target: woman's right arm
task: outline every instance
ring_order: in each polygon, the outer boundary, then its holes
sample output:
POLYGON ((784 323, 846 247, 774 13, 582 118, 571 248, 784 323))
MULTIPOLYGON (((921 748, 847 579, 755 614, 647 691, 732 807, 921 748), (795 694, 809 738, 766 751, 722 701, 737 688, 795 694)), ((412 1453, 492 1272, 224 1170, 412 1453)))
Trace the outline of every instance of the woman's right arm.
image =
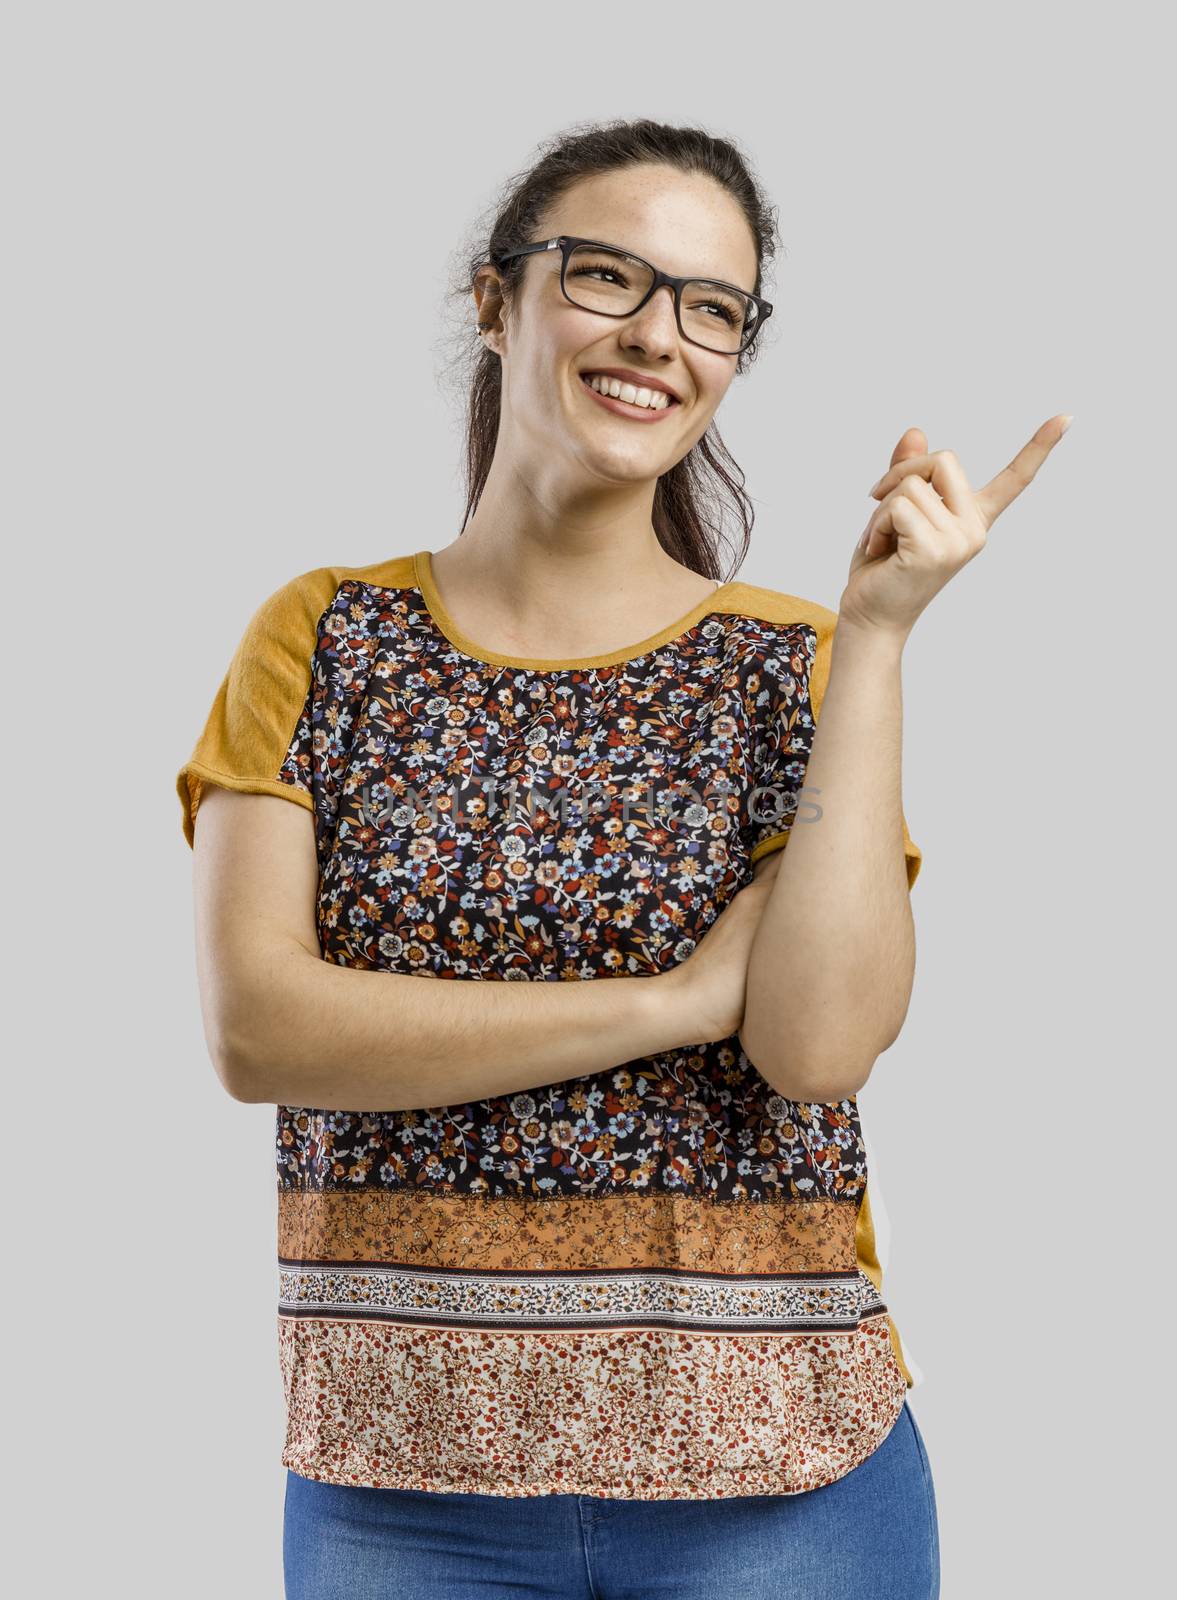
POLYGON ((194 839, 195 922, 201 1006, 208 1049, 226 1091, 240 1101, 332 1109, 386 1111, 466 1103, 542 1086, 668 1050, 730 1037, 742 1022, 744 981, 752 938, 774 874, 759 874, 755 883, 738 892, 686 961, 658 976, 522 982, 446 979, 343 967, 321 959, 315 913, 318 877, 312 812, 282 798, 209 786, 197 815, 194 839))

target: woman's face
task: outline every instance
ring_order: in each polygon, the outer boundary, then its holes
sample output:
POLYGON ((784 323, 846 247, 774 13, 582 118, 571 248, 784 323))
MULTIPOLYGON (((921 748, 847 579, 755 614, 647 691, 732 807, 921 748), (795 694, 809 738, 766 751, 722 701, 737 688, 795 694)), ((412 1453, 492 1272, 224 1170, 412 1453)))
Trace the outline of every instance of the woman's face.
MULTIPOLYGON (((658 478, 683 458, 705 432, 735 374, 736 358, 689 343, 678 331, 671 289, 663 285, 638 312, 614 318, 572 305, 560 290, 560 251, 554 250, 526 257, 516 298, 484 337, 502 361, 502 407, 496 453, 541 489, 554 473, 580 475, 583 486, 642 482, 658 478), (679 401, 646 422, 605 405, 587 388, 581 375, 604 368, 628 368, 662 381, 679 401)), ((661 166, 646 165, 580 180, 543 219, 535 240, 567 233, 613 245, 642 257, 673 276, 708 276, 754 292, 757 262, 752 234, 739 204, 712 179, 661 166)), ((499 306, 494 298, 482 301, 481 315, 490 317, 499 306)))

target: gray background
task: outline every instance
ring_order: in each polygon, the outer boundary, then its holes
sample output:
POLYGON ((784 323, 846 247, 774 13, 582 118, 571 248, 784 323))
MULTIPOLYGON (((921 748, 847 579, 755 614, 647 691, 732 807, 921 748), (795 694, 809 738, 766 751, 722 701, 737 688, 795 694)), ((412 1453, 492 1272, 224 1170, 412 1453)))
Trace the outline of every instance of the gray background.
POLYGON ((128 1596, 281 1595, 281 1388, 277 1363, 272 1110, 229 1100, 204 1052, 195 981, 188 853, 173 785, 251 611, 296 572, 442 547, 460 525, 457 399, 446 367, 470 323, 444 296, 455 253, 539 139, 581 119, 633 114, 700 123, 741 143, 780 209, 771 345, 718 418, 757 504, 753 551, 739 576, 836 606, 873 483, 909 424, 955 451, 978 488, 1056 411, 1076 420, 1036 481, 917 624, 905 654, 904 806, 926 864, 914 891, 919 967, 907 1024, 861 1094, 889 1302, 922 1380, 911 1396, 936 1476, 946 1597, 1153 1590, 1167 1542, 1172 1445, 1170 1281, 1170 820, 1162 776, 1173 724, 1166 627, 1172 611, 1172 216, 1160 14, 1130 3, 1086 16, 1070 6, 581 9, 259 4, 54 5, 8 7, 1 48, 5 249, 2 490, 10 536, 7 918, 17 973, 12 1021, 7 1408, 20 1593, 62 1593, 109 1578, 128 1596))

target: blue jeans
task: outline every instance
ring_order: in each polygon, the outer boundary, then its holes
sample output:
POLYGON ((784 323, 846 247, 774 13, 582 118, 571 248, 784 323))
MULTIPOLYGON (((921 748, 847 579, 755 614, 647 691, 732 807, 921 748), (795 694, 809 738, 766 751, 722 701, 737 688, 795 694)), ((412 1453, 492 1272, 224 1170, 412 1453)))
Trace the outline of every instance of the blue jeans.
POLYGON ((939 1600, 939 1540, 933 1481, 921 1434, 906 1401, 894 1427, 869 1457, 831 1485, 790 1495, 757 1495, 710 1500, 622 1500, 570 1494, 517 1497, 322 1484, 287 1470, 283 1539, 286 1600, 523 1600, 724 1600, 858 1600, 868 1594, 892 1600, 939 1600))

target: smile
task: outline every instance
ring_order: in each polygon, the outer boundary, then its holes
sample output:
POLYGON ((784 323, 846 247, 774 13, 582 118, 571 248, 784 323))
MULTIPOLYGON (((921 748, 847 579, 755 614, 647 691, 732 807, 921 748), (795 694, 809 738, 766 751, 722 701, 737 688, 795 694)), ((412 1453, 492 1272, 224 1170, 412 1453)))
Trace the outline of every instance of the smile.
MULTIPOLYGON (((619 415, 638 421, 653 423, 663 418, 678 405, 678 401, 660 391, 646 391, 654 405, 648 406, 632 403, 612 394, 601 393, 583 373, 579 381, 595 402, 619 415)), ((639 392, 634 385, 619 385, 623 392, 627 389, 635 393, 639 392)), ((597 377, 594 382, 614 384, 618 381, 597 377)))

